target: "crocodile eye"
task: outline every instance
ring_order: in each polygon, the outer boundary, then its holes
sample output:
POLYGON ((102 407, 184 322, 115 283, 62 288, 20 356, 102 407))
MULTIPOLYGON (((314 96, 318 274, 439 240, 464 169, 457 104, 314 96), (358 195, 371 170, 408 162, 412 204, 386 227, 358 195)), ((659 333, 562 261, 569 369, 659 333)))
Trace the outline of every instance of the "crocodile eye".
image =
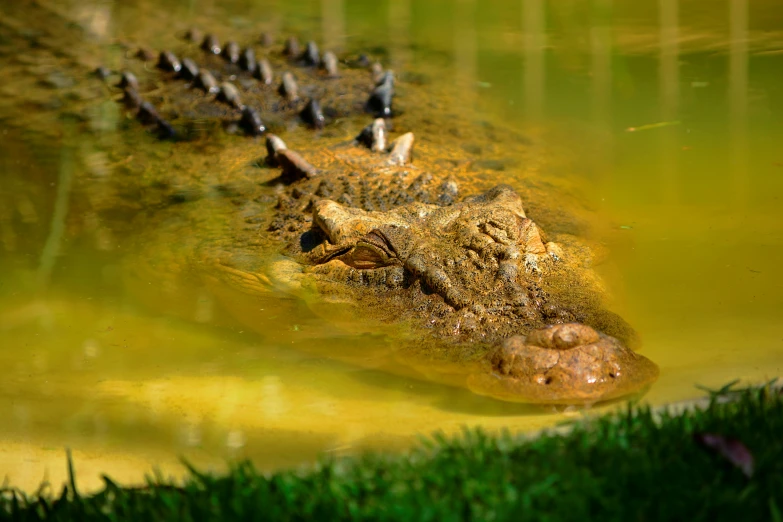
POLYGON ((360 241, 347 255, 343 257, 343 261, 350 266, 359 269, 371 269, 389 265, 394 260, 385 251, 375 245, 360 241))
POLYGON ((387 238, 381 230, 375 229, 369 233, 358 241, 357 244, 341 259, 348 265, 358 269, 372 269, 390 265, 396 262, 396 255, 387 238))

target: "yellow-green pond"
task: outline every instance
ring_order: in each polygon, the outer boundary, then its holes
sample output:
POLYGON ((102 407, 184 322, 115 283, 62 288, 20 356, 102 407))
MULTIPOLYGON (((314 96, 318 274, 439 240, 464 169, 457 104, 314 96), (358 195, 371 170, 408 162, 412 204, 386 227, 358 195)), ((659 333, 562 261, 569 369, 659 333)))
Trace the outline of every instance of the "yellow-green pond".
MULTIPOLYGON (((395 70, 425 71, 433 89, 456 91, 455 101, 484 119, 525 133, 532 129, 561 157, 547 162, 539 176, 565 176, 594 217, 591 239, 607 247, 606 261, 598 267, 613 295, 611 307, 641 333, 641 352, 660 366, 661 377, 642 399, 656 406, 700 396, 697 385, 718 387, 734 379, 758 383, 781 375, 783 367, 783 35, 783 5, 771 0, 515 1, 435 0, 148 1, 40 2, 52 13, 85 29, 84 49, 113 49, 119 41, 137 42, 155 49, 173 46, 191 25, 220 34, 254 31, 316 39, 326 48, 374 53, 395 70)), ((45 80, 49 89, 88 79, 62 76, 52 64, 35 59, 35 45, 21 49, 13 42, 36 39, 38 21, 22 7, 0 6, 0 64, 5 72, 0 92, 0 467, 11 484, 33 491, 45 479, 58 486, 65 478, 65 447, 72 450, 79 481, 84 488, 99 487, 101 472, 131 484, 155 469, 172 476, 182 475, 181 456, 203 468, 223 469, 230 459, 250 458, 264 471, 311 462, 321 453, 341 455, 366 449, 399 450, 437 429, 452 434, 463 426, 534 431, 586 412, 500 402, 459 389, 348 365, 329 358, 330 349, 376 341, 367 336, 318 334, 324 315, 303 316, 304 304, 269 297, 264 312, 276 333, 266 336, 221 319, 208 295, 190 292, 156 307, 139 297, 146 289, 132 287, 125 272, 144 232, 126 226, 133 212, 118 209, 114 221, 95 211, 97 192, 83 193, 81 170, 92 169, 107 177, 117 166, 96 152, 125 132, 114 125, 80 136, 35 94, 45 80)), ((515 183, 516 158, 503 156, 507 184, 515 183)), ((118 59, 107 50, 108 67, 118 59)))

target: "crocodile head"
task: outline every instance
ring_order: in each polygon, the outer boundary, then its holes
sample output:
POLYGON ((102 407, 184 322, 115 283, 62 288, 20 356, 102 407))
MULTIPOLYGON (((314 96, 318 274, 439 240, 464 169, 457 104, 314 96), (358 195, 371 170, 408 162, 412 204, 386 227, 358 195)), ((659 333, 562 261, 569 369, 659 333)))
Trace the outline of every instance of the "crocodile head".
POLYGON ((357 273, 368 285, 377 286, 384 280, 382 288, 392 290, 418 283, 417 292, 422 296, 437 294, 442 302, 453 310, 471 314, 485 315, 487 308, 495 312, 507 306, 524 307, 530 303, 530 289, 524 276, 525 272, 536 270, 541 257, 549 255, 536 225, 525 216, 519 196, 508 186, 500 185, 481 195, 468 198, 459 203, 444 207, 432 204, 410 203, 386 212, 370 211, 347 207, 331 200, 320 200, 314 206, 313 222, 327 238, 312 255, 319 266, 315 273, 326 275, 338 272, 341 279, 351 281, 357 273))

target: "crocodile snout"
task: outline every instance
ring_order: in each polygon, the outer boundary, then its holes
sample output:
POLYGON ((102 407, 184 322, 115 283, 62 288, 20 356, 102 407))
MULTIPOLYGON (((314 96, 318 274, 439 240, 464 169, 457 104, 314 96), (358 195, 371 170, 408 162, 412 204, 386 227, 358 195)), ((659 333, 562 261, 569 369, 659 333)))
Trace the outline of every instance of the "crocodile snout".
POLYGON ((470 375, 467 384, 473 392, 508 401, 548 404, 574 404, 599 402, 618 398, 641 391, 657 379, 659 371, 656 365, 647 358, 632 351, 615 338, 603 334, 586 325, 577 323, 555 325, 529 332, 527 336, 516 335, 505 340, 488 358, 489 371, 470 375))

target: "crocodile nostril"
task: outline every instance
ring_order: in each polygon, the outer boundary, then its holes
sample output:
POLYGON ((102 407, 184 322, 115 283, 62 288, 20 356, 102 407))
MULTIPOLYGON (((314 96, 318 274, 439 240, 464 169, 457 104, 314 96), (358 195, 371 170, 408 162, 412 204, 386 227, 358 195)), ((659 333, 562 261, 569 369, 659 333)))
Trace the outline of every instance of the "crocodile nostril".
POLYGON ((552 383, 554 379, 550 376, 548 376, 541 374, 534 376, 534 380, 537 384, 544 385, 548 385, 552 383))

